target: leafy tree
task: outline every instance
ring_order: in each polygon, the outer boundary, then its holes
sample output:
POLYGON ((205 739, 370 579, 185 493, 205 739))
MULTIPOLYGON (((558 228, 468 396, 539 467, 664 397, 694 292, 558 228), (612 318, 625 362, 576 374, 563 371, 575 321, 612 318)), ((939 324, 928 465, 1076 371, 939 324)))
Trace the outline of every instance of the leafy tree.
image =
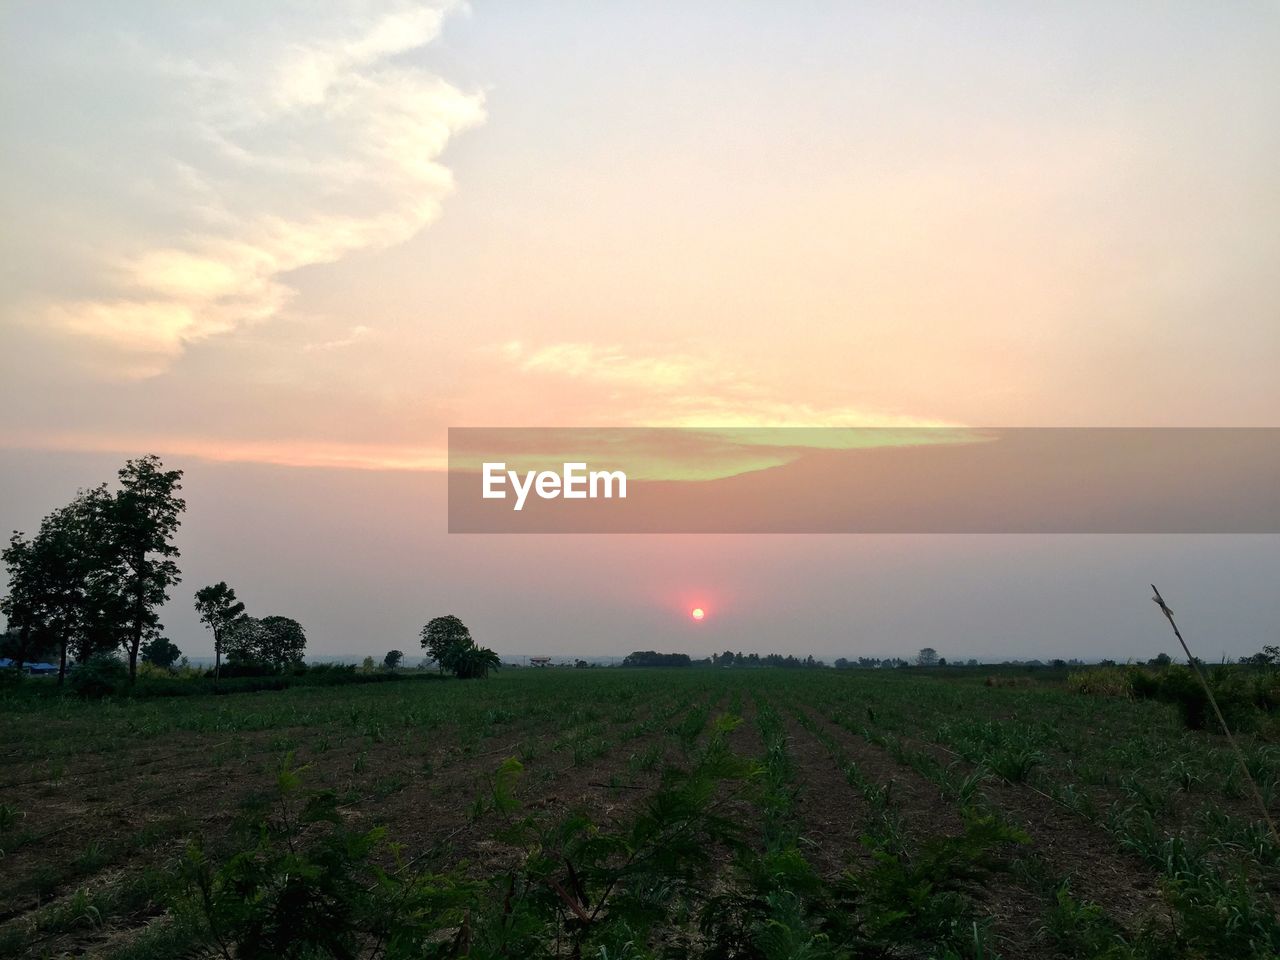
POLYGON ((448 668, 445 662, 448 651, 452 648, 472 643, 470 632, 460 619, 451 614, 431 619, 423 628, 420 635, 421 645, 436 663, 442 672, 448 668))
POLYGON ((38 650, 47 646, 52 638, 42 627, 41 613, 42 587, 34 545, 16 530, 12 535, 9 546, 0 554, 6 567, 9 584, 7 595, 0 599, 0 611, 6 618, 8 624, 4 645, 4 655, 16 661, 18 668, 38 655, 38 650))
POLYGON ((72 503, 45 516, 36 535, 29 540, 15 532, 2 556, 8 571, 9 593, 0 602, 0 609, 17 635, 14 660, 24 661, 43 654, 56 652, 59 660, 59 685, 64 680, 69 649, 81 663, 97 652, 114 649, 118 637, 94 628, 116 609, 102 593, 102 550, 106 539, 103 527, 103 503, 109 499, 104 486, 80 493, 72 503))
POLYGON ((268 658, 271 639, 268 630, 261 619, 245 615, 236 618, 226 631, 224 644, 228 657, 228 662, 241 666, 254 664, 264 666, 271 665, 268 658))
POLYGON ((223 581, 216 584, 204 587, 195 593, 195 608, 202 622, 213 631, 215 648, 215 658, 214 679, 216 684, 219 676, 224 642, 230 629, 244 614, 244 603, 237 600, 234 590, 223 581))
POLYGON ((389 650, 384 659, 384 667, 390 670, 398 669, 403 659, 403 652, 399 650, 389 650))
POLYGON ((936 649, 929 647, 921 648, 916 658, 916 663, 920 666, 929 667, 937 665, 939 659, 936 649))
POLYGON ((114 498, 112 522, 113 543, 118 551, 121 593, 128 599, 127 605, 125 646, 128 653, 130 680, 135 678, 140 645, 148 628, 159 628, 158 609, 168 598, 167 589, 181 580, 176 561, 180 551, 173 542, 186 503, 175 494, 181 488, 182 470, 165 471, 159 457, 150 455, 128 461, 118 474, 122 486, 114 498))
POLYGON ((1273 645, 1265 645, 1261 651, 1241 660, 1241 662, 1257 666, 1274 666, 1280 663, 1280 647, 1273 645))
POLYGON ((264 632, 259 650, 259 659, 274 666, 282 668, 302 661, 306 645, 305 631, 297 620, 285 616, 273 615, 262 618, 261 623, 264 632))
POLYGON ((362 662, 362 671, 367 673, 373 671, 375 667, 375 662, 371 656, 366 656, 362 662))
POLYGON ((460 678, 475 678, 486 677, 490 669, 497 669, 500 665, 500 658, 493 651, 475 644, 467 627, 455 615, 445 615, 431 620, 421 631, 421 644, 441 672, 448 671, 460 678))
POLYGON ((164 669, 169 669, 177 662, 182 655, 181 650, 168 639, 157 634, 143 646, 141 655, 142 661, 164 669))

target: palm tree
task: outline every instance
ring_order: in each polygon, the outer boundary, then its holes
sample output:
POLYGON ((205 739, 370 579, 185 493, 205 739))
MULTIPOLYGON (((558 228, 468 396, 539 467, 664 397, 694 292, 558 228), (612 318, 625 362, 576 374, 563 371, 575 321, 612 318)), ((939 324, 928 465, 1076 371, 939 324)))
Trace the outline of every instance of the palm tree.
POLYGON ((490 669, 498 669, 500 665, 500 658, 495 652, 488 648, 478 646, 473 644, 461 645, 452 650, 448 656, 448 667, 459 679, 486 678, 490 669))

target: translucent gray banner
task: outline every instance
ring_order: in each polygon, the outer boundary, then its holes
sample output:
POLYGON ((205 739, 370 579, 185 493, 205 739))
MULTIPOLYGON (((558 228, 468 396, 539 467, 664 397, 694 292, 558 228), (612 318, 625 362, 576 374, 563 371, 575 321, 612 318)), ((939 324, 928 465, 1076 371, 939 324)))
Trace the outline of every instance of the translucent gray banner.
POLYGON ((449 531, 465 533, 1280 533, 1280 428, 927 428, 772 428, 750 429, 639 428, 456 428, 449 430, 449 531))

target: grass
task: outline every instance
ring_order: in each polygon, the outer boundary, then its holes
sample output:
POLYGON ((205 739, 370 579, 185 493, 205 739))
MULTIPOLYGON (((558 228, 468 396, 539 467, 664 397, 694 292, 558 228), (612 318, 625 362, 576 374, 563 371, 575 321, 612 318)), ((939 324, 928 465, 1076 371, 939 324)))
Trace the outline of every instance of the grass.
MULTIPOLYGON (((270 814, 282 755, 307 768, 307 790, 332 793, 351 837, 383 829, 369 864, 385 871, 399 858, 415 860, 413 897, 468 894, 475 940, 490 935, 540 955, 644 956, 664 950, 732 956, 1025 956, 1007 922, 1013 906, 1038 918, 1020 932, 1035 949, 1070 956, 1269 957, 1280 951, 1272 894, 1280 887, 1280 850, 1251 809, 1230 751, 1218 736, 1185 728, 1173 705, 1147 699, 1081 696, 1063 683, 998 686, 899 672, 760 670, 506 671, 486 682, 423 681, 95 703, 27 697, 0 698, 9 747, 0 756, 0 850, 4 850, 0 952, 58 955, 93 945, 99 955, 171 957, 194 951, 199 926, 182 915, 174 870, 189 842, 198 839, 216 871, 257 842, 252 825, 270 814), (1094 877, 1064 874, 1052 850, 1019 835, 1018 797, 1052 805, 1063 841, 1088 830, 1107 870, 1134 877, 1136 901, 1123 908, 1091 887, 1094 877), (819 744, 858 820, 837 836, 814 829, 813 752, 799 753, 797 738, 819 744), (663 861, 634 831, 667 831, 678 810, 704 842, 663 861), (504 919, 505 885, 526 890, 528 931, 504 919), (583 924, 572 906, 591 911, 601 895, 618 905, 618 923, 583 924), (497 789, 494 777, 509 757, 520 775, 497 789), (591 909, 571 887, 565 850, 587 894, 591 909), (646 857, 644 871, 614 873, 631 855, 646 857), (514 842, 508 828, 518 819, 530 830, 514 842), (846 863, 844 872, 822 872, 813 863, 846 863)), ((1240 742, 1249 773, 1272 803, 1280 789, 1280 749, 1246 734, 1240 742)), ((461 913, 443 911, 436 942, 454 943, 461 913)))

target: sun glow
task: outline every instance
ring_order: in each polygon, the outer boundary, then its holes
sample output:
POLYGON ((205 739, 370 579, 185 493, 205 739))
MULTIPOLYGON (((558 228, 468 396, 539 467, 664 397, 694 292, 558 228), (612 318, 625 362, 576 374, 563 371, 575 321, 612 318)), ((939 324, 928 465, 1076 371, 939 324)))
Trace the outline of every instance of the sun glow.
POLYGON ((705 618, 706 614, 705 610, 700 607, 696 607, 691 610, 690 615, 694 621, 701 621, 705 618))

